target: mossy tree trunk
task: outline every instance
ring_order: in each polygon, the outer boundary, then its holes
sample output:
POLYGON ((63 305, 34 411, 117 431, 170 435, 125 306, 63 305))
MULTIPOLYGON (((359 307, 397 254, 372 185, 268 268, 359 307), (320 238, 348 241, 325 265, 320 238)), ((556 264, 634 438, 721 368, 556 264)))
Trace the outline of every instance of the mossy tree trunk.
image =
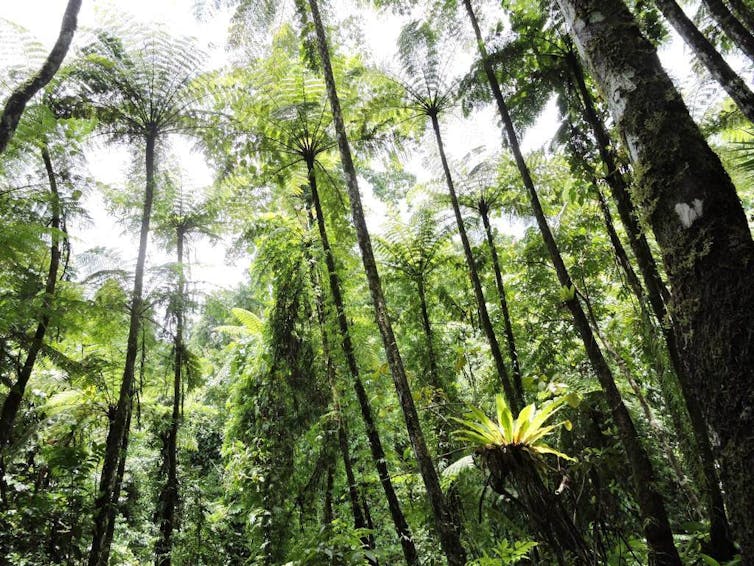
POLYGON ((332 68, 326 36, 317 0, 308 0, 313 20, 325 83, 332 114, 343 169, 351 207, 351 212, 377 322, 391 373, 404 417, 408 434, 427 493, 442 548, 450 566, 466 564, 466 553, 461 543, 458 528, 442 493, 439 478, 426 443, 388 312, 361 201, 356 171, 352 157, 332 68))
POLYGON ((738 19, 744 25, 748 32, 754 34, 754 11, 746 0, 727 0, 727 3, 738 19))
MULTIPOLYGON (((581 98, 584 119, 589 124, 598 147, 598 151, 605 167, 605 181, 610 189, 646 287, 649 303, 660 327, 677 380, 690 422, 697 456, 701 463, 702 476, 699 480, 699 487, 705 494, 710 520, 710 543, 709 554, 720 561, 730 559, 735 551, 731 538, 731 533, 724 505, 713 453, 700 403, 693 390, 687 370, 681 360, 673 327, 666 310, 670 295, 660 275, 646 237, 641 228, 628 189, 628 185, 618 166, 614 145, 602 120, 597 113, 591 93, 586 85, 583 69, 574 52, 570 48, 566 55, 567 63, 581 98)), ((641 302, 640 287, 633 290, 641 302)))
POLYGON ((573 317, 574 325, 583 342, 589 360, 609 403, 613 420, 617 428, 620 439, 631 466, 632 477, 651 559, 657 565, 680 566, 681 562, 673 541, 673 537, 663 499, 656 486, 653 467, 639 439, 634 423, 623 401, 610 368, 593 334, 587 317, 575 292, 574 286, 549 226, 528 168, 520 148, 517 135, 500 87, 498 80, 488 56, 482 35, 470 0, 463 1, 477 41, 477 46, 488 81, 502 121, 505 133, 523 182, 528 194, 535 217, 561 286, 574 294, 564 302, 573 317))
POLYGON ((559 0, 568 27, 591 71, 603 91, 629 151, 637 176, 633 193, 638 207, 653 229, 662 252, 672 291, 671 307, 675 335, 689 382, 689 392, 697 399, 705 399, 701 409, 721 448, 721 477, 735 538, 741 544, 745 562, 754 561, 754 521, 750 520, 754 502, 754 469, 751 464, 754 447, 754 380, 750 379, 754 360, 754 345, 751 316, 754 311, 754 245, 744 212, 735 189, 716 154, 709 147, 661 65, 652 45, 644 38, 630 12, 620 0, 559 0))

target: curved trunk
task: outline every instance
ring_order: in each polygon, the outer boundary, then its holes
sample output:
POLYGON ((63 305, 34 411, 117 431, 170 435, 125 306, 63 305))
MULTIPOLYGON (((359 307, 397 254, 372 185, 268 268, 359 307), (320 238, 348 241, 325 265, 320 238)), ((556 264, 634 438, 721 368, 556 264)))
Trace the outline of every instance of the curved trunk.
POLYGON ((729 9, 722 0, 702 0, 703 4, 705 5, 717 24, 742 52, 754 63, 754 37, 729 9))
POLYGON ((183 340, 184 320, 185 288, 186 283, 183 258, 184 252, 185 229, 179 225, 176 231, 176 254, 178 273, 177 298, 177 306, 174 314, 176 322, 176 328, 174 340, 174 373, 172 414, 165 444, 165 461, 167 472, 166 481, 160 492, 156 517, 156 522, 160 532, 160 536, 155 547, 155 566, 170 566, 172 549, 172 534, 175 527, 175 510, 179 499, 177 469, 177 439, 180 420, 180 415, 182 384, 182 369, 185 362, 184 357, 184 344, 183 340))
POLYGON ((131 302, 125 366, 117 403, 110 424, 106 441, 104 462, 100 477, 98 493, 95 500, 93 538, 88 561, 89 566, 106 566, 109 558, 109 546, 106 541, 110 523, 114 522, 117 487, 118 468, 121 460, 125 461, 128 435, 127 431, 130 419, 136 360, 143 302, 142 294, 146 255, 155 185, 155 157, 156 133, 150 132, 146 138, 145 164, 146 168, 146 183, 141 224, 139 246, 131 302))
MULTIPOLYGON (((11 443, 13 428, 27 384, 33 372, 38 355, 43 346, 45 335, 51 319, 51 314, 61 260, 61 212, 57 181, 48 149, 45 145, 41 151, 50 189, 51 211, 51 229, 50 259, 40 314, 35 332, 28 349, 24 363, 19 372, 17 381, 13 384, 4 401, 0 415, 0 453, 11 443)), ((66 239, 67 235, 63 230, 62 237, 66 239)))
POLYGON ((39 72, 16 89, 6 102, 0 121, 0 155, 4 152, 17 127, 26 105, 36 93, 47 85, 57 72, 69 49, 77 26, 77 20, 82 0, 69 0, 63 18, 58 38, 46 60, 39 72))
POLYGON ((326 228, 324 216, 319 196, 313 162, 308 163, 308 176, 312 199, 314 205, 318 229, 328 272, 331 293, 336 310, 336 316, 341 336, 342 346, 364 422, 372 456, 389 508, 396 532, 402 545, 404 556, 408 564, 418 564, 419 560, 410 529, 403 513, 388 470, 386 457, 372 412, 368 396, 362 382, 346 315, 340 282, 326 228))
MULTIPOLYGON (((711 538, 709 554, 719 560, 730 560, 735 553, 724 505, 713 453, 701 407, 691 385, 687 370, 681 361, 676 342, 674 329, 668 320, 667 305, 670 295, 660 275, 647 240, 639 225, 629 193, 627 184, 617 165, 617 159, 612 141, 594 106, 593 98, 586 85, 582 68, 573 51, 569 49, 566 58, 582 100, 584 118, 591 128, 597 144, 599 153, 607 171, 604 179, 610 188, 646 287, 650 306, 659 324, 688 414, 696 448, 696 455, 700 459, 703 476, 700 486, 706 495, 708 511, 710 515, 710 532, 711 538)), ((636 288, 637 297, 642 300, 636 288)))
POLYGON ((702 412, 721 447, 721 476, 732 526, 746 562, 754 562, 754 524, 751 520, 751 510, 754 506, 754 469, 751 465, 751 455, 754 451, 754 381, 750 378, 754 360, 754 343, 751 339, 751 314, 754 310, 754 245, 745 215, 735 189, 717 156, 708 146, 659 61, 652 45, 644 38, 626 6, 618 0, 558 0, 571 33, 610 106, 611 113, 624 138, 637 171, 642 173, 633 192, 657 239, 672 288, 673 328, 692 398, 703 401, 702 412), (631 88, 627 88, 625 77, 631 77, 631 88))
POLYGON ((683 39, 712 76, 728 94, 748 120, 754 122, 754 94, 746 84, 727 63, 722 56, 698 29, 675 0, 656 0, 656 4, 664 16, 683 39))
MULTIPOLYGON (((631 467, 633 481, 651 559, 658 565, 681 566, 680 558, 675 547, 663 499, 655 485, 653 467, 639 439, 632 419, 624 404, 613 375, 595 339, 587 318, 576 295, 565 302, 573 317, 575 327, 582 339, 588 358, 605 394, 611 409, 611 414, 631 467)), ((469 0, 463 1, 472 24, 486 75, 501 117, 509 144, 529 197, 535 217, 561 286, 573 290, 573 284, 548 224, 527 165, 521 152, 516 133, 496 76, 487 55, 480 29, 469 0)))
POLYGON ((522 403, 524 399, 523 392, 522 376, 511 318, 508 306, 503 278, 492 229, 489 218, 489 209, 486 202, 480 202, 479 211, 484 226, 488 247, 490 252, 501 310, 503 317, 506 340, 511 361, 514 383, 522 397, 522 403))
POLYGON ((523 395, 520 388, 515 388, 511 383, 486 305, 486 301, 463 220, 454 184, 445 153, 437 114, 433 113, 430 117, 438 148, 448 190, 464 252, 468 272, 476 300, 481 324, 487 338, 496 369, 508 402, 515 414, 522 408, 523 395))
POLYGON ((458 528, 444 498, 437 473, 426 443, 387 309, 361 201, 356 172, 353 162, 329 56, 327 41, 317 0, 308 0, 313 19, 325 82, 332 113, 341 160, 349 196, 351 211, 378 326, 411 443, 427 493, 442 547, 450 566, 463 565, 466 561, 466 552, 461 544, 458 528))

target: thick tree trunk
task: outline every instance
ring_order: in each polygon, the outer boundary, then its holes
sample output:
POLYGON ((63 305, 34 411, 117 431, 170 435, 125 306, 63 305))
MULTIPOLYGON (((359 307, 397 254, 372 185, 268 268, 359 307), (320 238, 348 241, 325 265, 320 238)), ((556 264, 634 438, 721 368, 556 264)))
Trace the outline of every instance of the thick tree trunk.
POLYGON ((718 25, 724 32, 745 55, 754 63, 754 37, 729 9, 722 0, 702 0, 702 1, 718 25))
POLYGON ((735 551, 725 510, 713 453, 701 407, 690 383, 690 378, 679 354, 675 337, 675 330, 668 319, 667 306, 670 295, 661 277, 647 240, 638 222, 626 182, 618 167, 614 147, 606 128, 598 115, 590 92, 586 85, 583 70, 574 52, 569 50, 566 56, 568 64, 582 100, 584 118, 591 128, 597 144, 599 153, 606 169, 605 180, 610 188, 646 287, 650 306, 659 324, 688 414, 704 478, 700 488, 705 492, 710 519, 711 540, 708 554, 719 560, 730 560, 735 551))
MULTIPOLYGON (((656 487, 652 465, 639 439, 633 422, 624 404, 612 373, 594 337, 589 322, 577 296, 575 295, 565 302, 573 317, 575 327, 582 339, 589 359, 609 403, 611 414, 629 462, 651 560, 659 566, 681 566, 680 558, 675 547, 663 499, 656 487)), ((527 190, 535 217, 561 286, 567 289, 573 289, 573 284, 546 219, 527 165, 521 152, 516 132, 502 94, 496 75, 487 55, 486 48, 470 0, 463 0, 475 34, 480 57, 502 120, 506 136, 524 184, 527 190)))
POLYGON ((326 36, 317 0, 309 0, 328 96, 330 103, 342 165, 348 190, 352 215, 377 322, 382 338, 389 366, 406 424, 407 430, 433 513, 442 548, 451 566, 462 565, 466 563, 466 552, 461 544, 458 529, 446 503, 440 485, 439 478, 426 444, 414 401, 389 317, 361 201, 356 172, 352 158, 330 60, 326 36))
POLYGON ((117 404, 109 428, 106 442, 104 462, 100 478, 98 493, 95 500, 93 538, 88 561, 89 566, 106 566, 109 558, 109 547, 106 543, 109 519, 114 510, 117 478, 117 471, 121 458, 125 459, 127 444, 127 426, 130 420, 135 369, 143 303, 142 295, 147 246, 155 187, 155 157, 156 133, 150 132, 146 138, 145 164, 146 168, 146 183, 141 224, 139 246, 130 309, 129 330, 124 371, 117 404))
POLYGON ((478 208, 484 227, 488 246, 492 261, 496 285, 504 324, 504 328, 509 356, 511 361, 514 384, 524 401, 522 377, 517 349, 512 325, 512 321, 508 307, 506 292, 496 246, 489 217, 489 205, 483 201, 479 201, 478 208))
POLYGON ((717 155, 709 148, 659 61, 651 44, 644 38, 626 6, 618 0, 559 0, 565 19, 598 84, 603 88, 615 121, 621 131, 637 171, 641 172, 634 190, 637 203, 651 225, 660 246, 673 293, 671 302, 675 335, 687 371, 689 391, 696 400, 704 399, 703 413, 721 448, 721 476, 734 534, 741 545, 745 562, 754 562, 754 521, 750 521, 754 502, 754 469, 751 464, 754 447, 754 382, 750 377, 754 361, 752 314, 754 310, 754 245, 740 200, 717 155))
POLYGON ((408 564, 419 564, 419 559, 408 524, 403 513, 388 470, 386 457, 372 412, 368 396, 362 382, 345 310, 341 287, 335 264, 334 256, 329 242, 324 215, 317 187, 314 161, 308 163, 308 175, 312 201, 315 209, 316 219, 328 273, 331 293, 336 311, 336 316, 341 336, 342 347, 351 376, 355 392, 362 414, 373 460, 384 491, 395 529, 401 543, 405 559, 408 564))
POLYGON ((175 511, 179 498, 179 491, 177 471, 177 439, 180 420, 180 415, 182 384, 182 371, 184 363, 184 344, 183 340, 184 328, 185 287, 186 283, 183 258, 184 254, 185 228, 179 225, 176 231, 176 247, 178 276, 176 308, 174 313, 176 324, 174 343, 174 368, 173 401, 172 411, 165 449, 167 476, 165 483, 160 492, 156 517, 156 522, 160 532, 160 536, 155 547, 155 566, 170 566, 172 550, 172 536, 175 525, 175 511))
POLYGON ((437 144, 449 194, 464 252, 468 272, 476 300, 482 328, 486 336, 497 372, 508 402, 515 414, 522 408, 523 395, 521 390, 513 386, 504 363, 503 355, 493 328, 486 304, 486 300, 464 224, 453 180, 445 153, 438 119, 435 112, 430 117, 437 144))
POLYGON ((722 56, 698 29, 675 0, 654 0, 657 6, 664 16, 692 50, 711 75, 729 95, 747 119, 754 122, 754 94, 746 84, 727 63, 722 56))
POLYGON ((63 18, 58 38, 46 60, 39 72, 16 89, 6 102, 0 121, 0 155, 4 152, 15 131, 26 106, 36 93, 47 85, 57 72, 69 49, 77 26, 77 20, 82 0, 69 0, 63 18))
MULTIPOLYGON (((0 452, 2 452, 11 441, 14 424, 24 395, 25 389, 33 372, 38 355, 43 346, 46 332, 50 322, 61 259, 61 212, 57 181, 49 151, 45 145, 41 153, 48 179, 50 190, 51 216, 51 229, 50 260, 40 312, 36 329, 28 348, 24 363, 19 372, 17 380, 10 389, 3 403, 0 415, 0 452)), ((63 238, 68 237, 63 233, 63 238)))

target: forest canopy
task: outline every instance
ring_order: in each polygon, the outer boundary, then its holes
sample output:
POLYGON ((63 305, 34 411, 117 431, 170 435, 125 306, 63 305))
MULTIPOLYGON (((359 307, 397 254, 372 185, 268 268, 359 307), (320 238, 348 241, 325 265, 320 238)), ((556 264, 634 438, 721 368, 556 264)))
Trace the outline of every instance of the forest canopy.
POLYGON ((164 21, 115 2, 94 12, 92 0, 55 0, 56 38, 48 44, 11 17, 0 23, 0 564, 310 565, 717 565, 754 564, 754 190, 754 4, 749 0, 377 0, 373 2, 209 0, 174 2, 164 21), (190 22, 197 36, 183 34, 178 22, 190 22))

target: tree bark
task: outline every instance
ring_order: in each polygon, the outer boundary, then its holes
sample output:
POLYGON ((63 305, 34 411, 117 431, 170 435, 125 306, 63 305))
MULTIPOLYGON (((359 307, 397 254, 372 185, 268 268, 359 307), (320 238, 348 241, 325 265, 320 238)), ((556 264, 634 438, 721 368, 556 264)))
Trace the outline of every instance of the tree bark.
POLYGON ((661 329, 689 418, 696 448, 696 456, 700 459, 704 482, 699 485, 704 491, 710 518, 710 548, 708 554, 719 560, 729 560, 736 553, 731 537, 731 530, 725 510, 713 453, 700 403, 691 384, 691 379, 678 351, 674 329, 668 316, 667 307, 670 295, 661 277, 647 240, 638 222, 634 207, 628 191, 628 186, 617 165, 617 158, 612 141, 603 122, 598 115, 590 92, 586 85, 583 69, 574 52, 569 48, 566 58, 583 104, 583 116, 591 128, 597 144, 599 153, 606 169, 605 180, 610 188, 647 290, 649 303, 661 329))
POLYGON ((441 489, 438 476, 424 438, 414 401, 389 317, 361 201, 355 167, 352 158, 330 60, 326 36, 317 0, 308 0, 313 19, 325 82, 332 113, 341 160, 349 196, 351 211, 378 326, 396 390, 420 473, 427 491, 441 545, 450 566, 463 565, 466 561, 466 552, 461 544, 458 528, 450 512, 441 489))
POLYGON ((712 76, 728 94, 748 120, 754 122, 754 94, 746 84, 727 63, 722 56, 698 29, 675 0, 655 0, 656 5, 665 17, 679 34, 712 76))
POLYGON ((495 279, 501 310, 503 316, 504 328, 509 355, 511 362, 514 385, 522 397, 522 402, 524 402, 522 376, 517 349, 514 336, 511 318, 506 296, 506 292, 499 260, 489 217, 489 205, 483 200, 478 203, 478 208, 484 227, 488 246, 492 261, 495 279))
POLYGON ((138 251, 130 309, 129 330, 124 371, 117 404, 109 428, 106 443, 104 461, 99 483, 98 493, 95 500, 93 538, 88 561, 89 566, 106 566, 109 558, 109 547, 106 543, 110 513, 114 511, 117 477, 117 470, 121 458, 125 460, 127 448, 127 426, 130 420, 135 369, 143 303, 143 283, 147 248, 155 186, 155 157, 156 133, 152 130, 146 136, 145 164, 146 168, 146 182, 138 251))
POLYGON ((172 413, 167 437, 165 458, 166 460, 167 476, 165 483, 160 492, 156 516, 156 520, 160 535, 155 547, 155 566, 170 566, 172 550, 172 534, 175 527, 175 511, 179 498, 179 491, 177 471, 177 438, 180 421, 180 414, 182 383, 182 371, 184 363, 184 351, 185 347, 183 342, 185 293, 186 282, 184 268, 184 243, 186 234, 184 226, 178 225, 176 232, 176 254, 178 275, 176 307, 174 313, 176 324, 174 340, 174 376, 172 413))
POLYGON ((354 389, 362 414, 373 460, 384 491, 395 529, 401 543, 406 562, 411 565, 419 565, 419 560, 410 529, 402 510, 389 473, 386 457, 372 412, 368 396, 362 382, 346 315, 340 282, 337 272, 333 253, 329 241, 323 212, 317 186, 314 163, 311 159, 307 164, 309 184, 322 246, 329 278, 330 289, 336 311, 336 316, 341 336, 342 347, 351 376, 354 389))
MULTIPOLYGON (((19 372, 18 378, 9 391, 3 403, 0 415, 0 453, 11 443, 14 424, 24 395, 25 389, 33 372, 38 355, 44 344, 44 338, 51 320, 53 304, 61 259, 61 229, 62 225, 60 203, 57 181, 48 147, 44 146, 41 151, 42 157, 47 175, 50 189, 51 215, 51 229, 50 260, 38 323, 33 337, 29 345, 24 363, 19 372)), ((62 237, 66 239, 67 235, 63 232, 62 237)))
POLYGON ((744 25, 748 32, 754 34, 754 12, 747 4, 745 0, 727 0, 727 3, 739 20, 744 25))
POLYGON ((722 0, 702 0, 702 1, 720 28, 749 59, 754 63, 754 37, 729 9, 722 0))
POLYGON ((69 49, 77 26, 77 20, 82 0, 69 0, 64 14, 60 31, 56 42, 39 72, 17 88, 11 95, 5 105, 0 121, 0 155, 4 152, 15 131, 26 106, 36 93, 47 85, 57 72, 69 49))
POLYGON ((754 360, 751 315, 754 310, 754 247, 745 214, 733 185, 716 154, 708 146, 659 61, 653 47, 643 36, 626 6, 618 0, 558 0, 570 31, 596 80, 605 93, 614 119, 621 131, 639 176, 634 191, 638 206, 654 230, 673 291, 671 306, 675 336, 687 372, 689 391, 697 401, 703 399, 702 412, 721 449, 721 475, 733 531, 742 548, 745 563, 754 561, 754 522, 750 519, 754 501, 754 470, 750 464, 754 448, 754 381, 750 378, 754 360))
MULTIPOLYGON (((613 375, 592 332, 589 322, 576 294, 565 302, 573 317, 575 327, 582 339, 588 358, 605 394, 611 409, 611 414, 629 462, 651 561, 660 566, 681 566, 680 558, 675 547, 663 499, 656 487, 653 467, 638 437, 634 424, 618 389, 613 375)), ((527 165, 521 152, 516 132, 492 65, 489 60, 479 26, 469 0, 463 1, 474 31, 479 52, 489 84, 496 102, 508 141, 523 182, 527 190, 535 217, 561 286, 572 291, 574 286, 548 224, 527 165)))

